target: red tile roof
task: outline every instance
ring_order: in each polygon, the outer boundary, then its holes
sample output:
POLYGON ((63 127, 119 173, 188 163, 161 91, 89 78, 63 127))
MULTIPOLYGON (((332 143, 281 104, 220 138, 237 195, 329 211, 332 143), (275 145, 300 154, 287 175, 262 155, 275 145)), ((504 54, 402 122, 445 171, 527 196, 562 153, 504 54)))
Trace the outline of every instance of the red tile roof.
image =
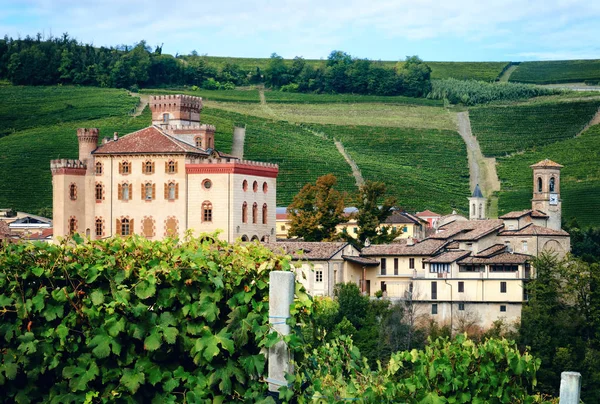
POLYGON ((414 245, 408 245, 406 239, 402 239, 401 242, 389 244, 373 245, 363 248, 361 254, 363 256, 424 256, 428 256, 433 254, 440 250, 446 243, 446 240, 425 239, 420 242, 415 242, 414 245))
POLYGON ((446 252, 434 257, 425 260, 425 262, 434 263, 450 263, 454 262, 471 254, 471 251, 460 250, 458 251, 454 251, 446 252))
POLYGON ((505 250, 506 246, 502 244, 495 244, 490 247, 479 252, 479 253, 475 254, 476 257, 482 257, 487 258, 499 253, 505 250))
POLYGON ((265 247, 276 253, 283 254, 287 254, 291 255, 293 259, 306 260, 328 260, 349 244, 345 242, 306 242, 284 241, 280 242, 262 243, 265 247))
POLYGON ((368 266, 378 266, 380 263, 376 260, 358 256, 352 256, 342 255, 342 258, 347 261, 353 262, 361 265, 368 266))
POLYGON ((563 168, 563 166, 555 162, 548 159, 546 159, 530 166, 532 168, 545 168, 549 167, 554 168, 563 168))
POLYGON ((529 255, 514 253, 510 253, 506 252, 504 253, 498 254, 488 258, 482 257, 472 257, 472 256, 461 259, 458 263, 461 264, 522 264, 532 259, 533 257, 529 255))
POLYGON ((452 222, 442 226, 438 229, 438 233, 434 234, 431 238, 440 239, 450 239, 458 241, 475 241, 495 231, 501 230, 504 226, 503 220, 493 219, 495 220, 480 220, 458 221, 452 222))
POLYGON ((115 141, 110 141, 99 146, 95 150, 93 154, 167 154, 197 154, 205 156, 210 155, 204 149, 198 148, 175 138, 162 131, 158 126, 151 126, 126 135, 115 141))
POLYGON ((536 210, 526 209, 528 210, 516 211, 510 212, 504 215, 499 217, 499 219, 517 219, 527 215, 529 215, 534 218, 548 218, 548 215, 543 212, 536 210))
POLYGON ((505 230, 499 233, 500 236, 564 236, 568 237, 569 233, 563 230, 556 230, 549 228, 535 225, 531 223, 526 226, 518 230, 505 230))
POLYGON ((441 215, 436 213, 429 210, 425 210, 425 211, 416 213, 416 216, 421 217, 441 217, 441 215))

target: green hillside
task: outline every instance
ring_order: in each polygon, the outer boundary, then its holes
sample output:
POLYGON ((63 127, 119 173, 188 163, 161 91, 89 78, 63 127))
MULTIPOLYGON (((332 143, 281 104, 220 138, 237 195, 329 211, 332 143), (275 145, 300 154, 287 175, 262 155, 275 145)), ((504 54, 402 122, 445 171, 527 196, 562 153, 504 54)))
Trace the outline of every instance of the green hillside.
POLYGON ((502 191, 500 192, 499 205, 500 214, 525 207, 530 205, 532 186, 531 172, 530 165, 547 158, 557 162, 564 166, 561 173, 561 194, 563 201, 563 218, 568 219, 575 216, 581 224, 592 225, 600 225, 600 216, 598 212, 600 205, 600 143, 600 125, 594 125, 578 137, 554 143, 540 148, 536 151, 498 159, 498 175, 502 182, 502 191))
POLYGON ((565 61, 552 61, 524 62, 519 64, 517 68, 511 75, 509 81, 540 84, 564 83, 589 81, 600 82, 600 60, 569 60, 565 61))
POLYGON ((469 112, 473 134, 477 137, 483 154, 487 156, 501 156, 526 150, 532 150, 551 143, 572 138, 584 128, 600 107, 600 100, 590 100, 588 101, 531 103, 531 104, 500 106, 492 106, 473 108, 469 112))

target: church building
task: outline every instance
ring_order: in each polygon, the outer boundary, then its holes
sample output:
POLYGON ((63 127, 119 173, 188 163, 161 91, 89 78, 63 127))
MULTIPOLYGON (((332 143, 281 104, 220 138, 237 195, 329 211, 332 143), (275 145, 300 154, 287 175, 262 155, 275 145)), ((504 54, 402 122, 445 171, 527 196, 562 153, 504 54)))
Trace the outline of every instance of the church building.
POLYGON ((171 236, 183 236, 187 230, 192 230, 194 235, 221 230, 220 237, 227 241, 242 240, 267 240, 275 237, 276 185, 278 166, 274 164, 243 160, 215 149, 215 127, 199 123, 203 100, 199 97, 180 95, 151 96, 152 125, 138 131, 119 137, 116 132, 112 138, 105 138, 99 146, 99 129, 78 129, 79 156, 77 160, 51 160, 53 188, 53 220, 55 237, 64 237, 77 232, 93 239, 139 234, 153 240, 171 236))

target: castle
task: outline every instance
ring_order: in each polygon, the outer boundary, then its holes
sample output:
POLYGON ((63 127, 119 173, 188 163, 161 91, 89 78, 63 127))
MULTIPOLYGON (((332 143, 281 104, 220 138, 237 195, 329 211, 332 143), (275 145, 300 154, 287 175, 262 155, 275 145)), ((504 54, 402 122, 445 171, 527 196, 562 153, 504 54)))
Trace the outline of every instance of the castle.
POLYGON ((227 241, 242 240, 266 240, 275 236, 276 188, 278 165, 249 161, 216 150, 214 141, 215 127, 200 123, 202 98, 182 95, 151 96, 152 125, 121 137, 116 132, 112 138, 105 138, 99 146, 99 129, 78 129, 79 160, 51 160, 53 191, 53 211, 54 237, 64 237, 77 232, 92 239, 139 234, 154 240, 170 236, 183 236, 188 229, 196 234, 221 230, 220 237, 227 241))

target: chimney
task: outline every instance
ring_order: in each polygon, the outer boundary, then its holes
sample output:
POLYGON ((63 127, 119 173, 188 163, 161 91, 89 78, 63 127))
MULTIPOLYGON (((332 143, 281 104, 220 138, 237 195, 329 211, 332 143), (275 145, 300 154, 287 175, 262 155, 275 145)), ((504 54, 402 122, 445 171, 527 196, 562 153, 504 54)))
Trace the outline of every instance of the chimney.
POLYGON ((416 243, 414 243, 414 239, 412 237, 408 237, 407 240, 407 246, 412 246, 416 243))
POLYGON ((104 137, 102 143, 103 144, 107 144, 110 140, 110 138, 108 137, 104 137))
POLYGON ((113 136, 113 140, 116 141, 118 140, 118 132, 114 132, 113 136))

